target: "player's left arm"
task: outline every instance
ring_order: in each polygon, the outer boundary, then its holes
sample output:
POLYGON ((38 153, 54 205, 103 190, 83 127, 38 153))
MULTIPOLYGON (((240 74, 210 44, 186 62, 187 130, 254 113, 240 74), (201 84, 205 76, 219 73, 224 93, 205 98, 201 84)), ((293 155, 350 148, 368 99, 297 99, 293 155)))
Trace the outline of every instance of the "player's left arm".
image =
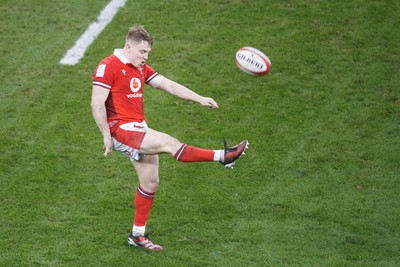
POLYGON ((158 75, 148 83, 153 87, 162 90, 171 94, 179 98, 196 102, 211 109, 218 108, 218 105, 215 100, 209 97, 204 97, 198 94, 186 87, 161 75, 158 75))

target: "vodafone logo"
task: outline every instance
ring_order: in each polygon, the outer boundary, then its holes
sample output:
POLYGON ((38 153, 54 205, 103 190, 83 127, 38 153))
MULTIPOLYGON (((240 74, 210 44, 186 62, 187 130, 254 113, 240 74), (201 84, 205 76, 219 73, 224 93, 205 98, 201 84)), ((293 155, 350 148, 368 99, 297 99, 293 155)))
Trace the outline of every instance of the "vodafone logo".
POLYGON ((135 93, 139 91, 141 87, 141 83, 140 79, 136 78, 132 78, 130 82, 130 88, 133 93, 135 93))

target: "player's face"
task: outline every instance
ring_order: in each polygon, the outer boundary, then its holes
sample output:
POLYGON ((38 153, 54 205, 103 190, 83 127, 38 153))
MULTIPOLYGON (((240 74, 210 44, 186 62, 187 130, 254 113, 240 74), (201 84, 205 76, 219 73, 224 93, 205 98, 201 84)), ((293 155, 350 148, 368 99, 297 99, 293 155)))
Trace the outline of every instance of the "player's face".
POLYGON ((131 64, 137 68, 141 68, 146 62, 148 58, 149 54, 151 50, 151 47, 149 43, 145 41, 141 41, 143 42, 131 42, 126 44, 127 57, 131 64))

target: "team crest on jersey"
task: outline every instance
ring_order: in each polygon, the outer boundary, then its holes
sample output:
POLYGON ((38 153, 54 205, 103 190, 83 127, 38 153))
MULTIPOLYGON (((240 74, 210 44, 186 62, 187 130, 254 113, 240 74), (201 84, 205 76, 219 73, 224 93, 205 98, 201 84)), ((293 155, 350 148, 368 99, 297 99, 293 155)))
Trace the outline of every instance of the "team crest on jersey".
POLYGON ((132 78, 130 82, 130 88, 133 93, 135 93, 139 91, 141 87, 141 83, 140 79, 136 78, 132 78))

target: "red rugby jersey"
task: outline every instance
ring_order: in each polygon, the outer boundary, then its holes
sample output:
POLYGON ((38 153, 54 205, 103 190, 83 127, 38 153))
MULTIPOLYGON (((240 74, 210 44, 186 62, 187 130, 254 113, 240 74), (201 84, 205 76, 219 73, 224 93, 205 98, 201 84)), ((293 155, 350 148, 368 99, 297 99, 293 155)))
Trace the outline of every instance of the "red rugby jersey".
POLYGON ((107 114, 107 121, 109 122, 117 120, 121 123, 134 122, 132 121, 141 122, 145 120, 143 104, 143 96, 144 84, 149 82, 159 74, 153 69, 145 64, 140 70, 133 66, 122 53, 120 49, 116 49, 112 55, 102 60, 94 71, 92 84, 111 90, 110 93, 105 103, 107 114))

